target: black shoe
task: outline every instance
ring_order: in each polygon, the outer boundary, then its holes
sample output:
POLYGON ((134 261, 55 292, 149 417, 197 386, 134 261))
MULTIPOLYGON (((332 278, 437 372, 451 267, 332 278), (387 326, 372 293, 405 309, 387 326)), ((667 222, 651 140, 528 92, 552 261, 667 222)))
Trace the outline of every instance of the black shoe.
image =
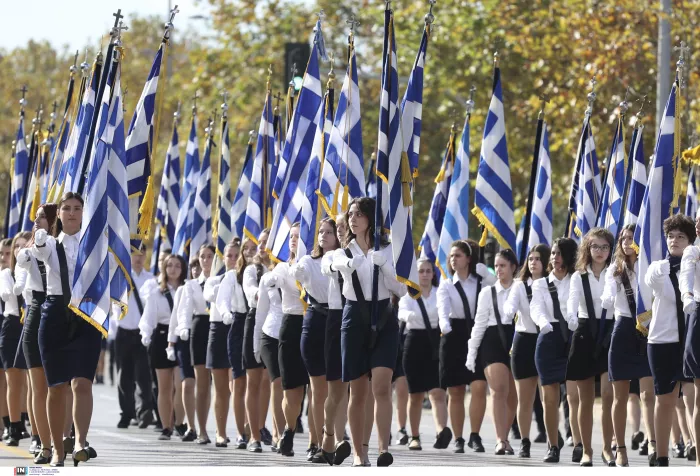
POLYGON ((636 432, 632 435, 631 445, 631 449, 634 451, 638 450, 640 445, 643 441, 645 441, 644 433, 640 431, 636 432))
POLYGON ((303 434, 304 432, 301 416, 299 416, 297 420, 297 424, 296 426, 295 433, 299 434, 303 434))
POLYGON ((277 453, 278 451, 278 449, 279 441, 272 443, 270 450, 272 451, 270 452, 277 453))
POLYGON ((611 467, 615 467, 616 464, 614 459, 607 459, 604 453, 605 452, 601 453, 601 458, 605 466, 611 467))
POLYGON ((402 428, 398 431, 397 436, 396 444, 399 445, 407 445, 409 440, 409 438, 405 429, 406 428, 402 428))
POLYGON ((158 437, 158 440, 162 441, 166 441, 170 440, 173 433, 171 429, 165 428, 158 437))
POLYGON ((559 431, 558 434, 558 448, 560 449, 564 447, 565 441, 563 437, 559 431))
POLYGON ((267 446, 271 446, 272 442, 272 436, 269 430, 265 427, 263 427, 260 431, 261 440, 262 444, 266 445, 267 446))
POLYGON ((420 440, 420 436, 412 436, 410 441, 408 445, 407 446, 409 450, 417 451, 421 451, 422 449, 421 441, 420 440))
MULTIPOLYGON (((254 441, 247 445, 249 450, 247 451, 254 453, 262 453, 262 446, 260 441, 254 441)), ((238 449, 245 449, 245 445, 243 448, 238 447, 240 448, 238 449)))
POLYGON ((380 454, 379 455, 377 459, 377 467, 386 467, 390 466, 393 462, 393 456, 388 452, 384 452, 380 454))
POLYGON ((333 461, 333 465, 341 465, 347 457, 349 457, 351 453, 351 444, 347 441, 343 440, 336 445, 334 453, 333 461))
POLYGON ((215 441, 215 447, 218 448, 227 448, 228 444, 230 440, 227 438, 226 438, 219 440, 218 437, 215 441))
POLYGON ((463 454, 465 451, 464 452, 465 440, 460 437, 455 439, 454 448, 453 452, 459 454, 463 454))
POLYGON ((175 426, 175 431, 180 438, 184 437, 187 431, 187 425, 183 423, 184 424, 176 425, 175 426))
POLYGON ((34 464, 41 465, 47 464, 51 462, 52 452, 50 448, 42 447, 36 455, 34 459, 34 464))
POLYGON ((278 453, 284 456, 294 456, 293 446, 295 431, 288 428, 285 428, 283 435, 279 442, 278 449, 278 453))
POLYGON ((98 385, 104 384, 104 377, 99 375, 98 374, 95 378, 95 384, 99 384, 98 385))
POLYGON ((530 453, 531 443, 529 439, 524 437, 521 441, 521 445, 519 450, 518 455, 521 458, 530 458, 530 453))
POLYGON ((469 441, 467 444, 474 452, 481 453, 485 452, 481 437, 478 433, 471 433, 470 436, 469 441))
POLYGON ((139 423, 138 426, 139 429, 145 429, 149 426, 154 423, 153 419, 154 420, 152 412, 147 412, 139 423))
POLYGON ((347 430, 344 430, 343 440, 346 441, 350 441, 350 438, 347 432, 347 430))
POLYGON ((3 432, 2 437, 2 441, 5 442, 9 437, 9 425, 7 426, 5 426, 3 432))
POLYGON ((184 442, 194 442, 197 438, 197 433, 190 429, 185 434, 182 438, 183 443, 184 442))
POLYGON ((538 433, 538 434, 534 440, 531 442, 536 443, 545 443, 547 442, 547 438, 546 433, 538 433))
POLYGON ((311 444, 308 448, 306 453, 307 461, 311 462, 313 458, 313 457, 318 451, 318 446, 314 444, 311 444))
POLYGON ((654 451, 648 455, 648 463, 649 467, 653 467, 657 466, 657 455, 656 451, 654 451))
POLYGON ((448 427, 444 427, 436 436, 436 440, 432 448, 439 449, 444 449, 448 448, 448 447, 453 435, 451 429, 448 427))
POLYGON ((580 463, 583 456, 583 447, 582 443, 578 443, 580 444, 575 445, 573 450, 572 453, 572 462, 576 463, 580 463))
POLYGON ((333 465, 334 454, 331 452, 326 452, 320 449, 313 457, 311 461, 312 464, 327 464, 331 466, 333 465))
POLYGON ((686 457, 688 461, 696 461, 697 457, 697 450, 695 445, 693 445, 688 448, 686 452, 686 457))
POLYGON ((129 427, 131 419, 129 418, 121 417, 121 418, 117 424, 117 428, 120 429, 126 429, 129 427))
POLYGON ((19 442, 22 438, 20 426, 20 422, 12 422, 10 425, 9 436, 5 441, 6 445, 14 447, 19 446, 19 442))
POLYGON ((684 443, 680 442, 675 445, 674 445, 672 449, 672 453, 674 458, 684 458, 685 456, 685 447, 684 443))
POLYGON ((64 450, 65 455, 73 453, 75 444, 75 440, 74 437, 65 437, 67 438, 63 438, 63 442, 64 450))
POLYGON ((37 453, 41 448, 41 443, 40 439, 38 435, 32 435, 30 445, 28 449, 28 452, 33 455, 36 455, 37 453))
POLYGON ((23 439, 28 438, 31 436, 27 430, 26 427, 25 420, 21 419, 23 420, 20 420, 18 428, 19 428, 20 434, 20 439, 23 439))
POLYGON ((647 456, 649 453, 649 448, 648 450, 649 444, 649 442, 646 438, 641 444, 639 447, 639 455, 643 456, 647 456))
POLYGON ((667 457, 658 457, 656 462, 656 466, 659 467, 668 467, 669 465, 669 458, 667 457))
POLYGON ((93 447, 92 447, 88 444, 90 443, 86 441, 86 450, 87 450, 89 455, 89 459, 93 459, 97 458, 97 454, 93 447))
POLYGON ((235 448, 238 449, 244 450, 247 448, 249 440, 246 436, 238 436, 235 443, 235 448))
POLYGON ((555 446, 551 446, 548 450, 547 454, 543 460, 543 462, 548 463, 559 463, 560 459, 560 453, 559 448, 555 446))

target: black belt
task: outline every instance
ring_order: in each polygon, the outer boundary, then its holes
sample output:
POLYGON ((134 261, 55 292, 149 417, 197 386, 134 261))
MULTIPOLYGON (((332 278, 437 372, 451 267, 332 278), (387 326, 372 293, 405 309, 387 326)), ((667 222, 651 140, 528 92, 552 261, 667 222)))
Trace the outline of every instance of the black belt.
POLYGON ((311 307, 318 312, 325 316, 329 315, 328 314, 328 303, 322 303, 317 301, 314 297, 307 293, 307 296, 309 300, 311 307))
POLYGON ((46 293, 42 291, 32 291, 32 296, 34 300, 45 300, 46 296, 46 293))
POLYGON ((126 329, 122 327, 118 327, 117 330, 117 332, 121 332, 133 335, 138 335, 140 334, 140 330, 138 328, 136 329, 126 329))
POLYGON ((196 314, 192 316, 194 317, 192 318, 206 318, 208 319, 210 317, 209 314, 196 314))

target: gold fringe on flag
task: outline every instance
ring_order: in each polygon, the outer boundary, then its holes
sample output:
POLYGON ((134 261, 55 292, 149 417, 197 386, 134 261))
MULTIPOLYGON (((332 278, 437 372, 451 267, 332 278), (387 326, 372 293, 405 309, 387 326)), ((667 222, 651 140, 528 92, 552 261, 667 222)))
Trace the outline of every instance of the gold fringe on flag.
POLYGON ((401 161, 401 176, 402 190, 403 206, 412 206, 413 204, 411 193, 411 186, 413 183, 413 175, 411 171, 408 157, 406 152, 402 152, 401 161))

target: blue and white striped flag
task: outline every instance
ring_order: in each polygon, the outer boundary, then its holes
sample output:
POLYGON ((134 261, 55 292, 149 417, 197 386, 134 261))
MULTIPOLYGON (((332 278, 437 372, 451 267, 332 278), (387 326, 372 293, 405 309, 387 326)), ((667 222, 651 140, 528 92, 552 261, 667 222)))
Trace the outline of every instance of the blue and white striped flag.
POLYGON ((450 187, 455 161, 456 130, 453 125, 446 148, 441 168, 435 180, 436 185, 426 226, 419 246, 421 251, 421 256, 429 259, 431 263, 436 263, 441 231, 442 231, 446 207, 450 192, 450 187))
POLYGON ((685 210, 685 214, 693 219, 695 219, 698 208, 698 195, 697 172, 697 165, 691 164, 688 171, 688 179, 686 199, 685 210))
POLYGON ((442 278, 451 278, 448 268, 449 252, 453 242, 462 239, 466 239, 469 235, 468 231, 470 182, 469 176, 470 168, 469 146, 470 142, 470 112, 465 121, 458 151, 457 150, 453 173, 450 183, 450 191, 447 202, 437 254, 436 264, 440 270, 442 278))
POLYGON ((232 205, 231 194, 231 168, 229 143, 228 122, 225 113, 222 119, 220 145, 221 143, 221 151, 219 165, 219 183, 216 214, 212 227, 212 236, 215 242, 217 259, 216 263, 218 267, 217 274, 222 274, 225 272, 224 259, 224 249, 228 243, 232 242, 233 236, 231 218, 231 209, 232 205))
POLYGON ((480 244, 484 246, 487 233, 491 233, 496 239, 502 248, 516 249, 516 236, 513 199, 507 145, 503 99, 500 72, 497 66, 494 73, 493 92, 485 125, 477 177, 473 213, 484 228, 480 244))
POLYGON ((48 190, 46 202, 57 202, 58 200, 55 196, 58 182, 63 164, 63 160, 71 129, 72 123, 72 117, 69 116, 71 107, 66 113, 58 133, 55 146, 52 153, 51 166, 48 182, 48 190))
POLYGON ((333 127, 326 152, 320 188, 321 202, 327 215, 334 217, 342 211, 346 210, 349 202, 353 199, 365 195, 365 177, 360 108, 360 99, 355 48, 353 42, 349 47, 349 61, 345 79, 341 90, 333 127))
POLYGON ((637 223, 640 210, 647 183, 647 174, 643 146, 643 125, 639 125, 634 130, 630 148, 630 153, 632 165, 631 177, 624 220, 624 226, 637 223))
POLYGON ((186 152, 184 167, 184 180, 179 208, 182 212, 178 214, 175 230, 175 238, 173 243, 172 252, 185 258, 189 257, 189 247, 192 236, 192 225, 194 209, 194 202, 200 167, 196 126, 196 111, 193 111, 191 126, 186 152))
POLYGON ((551 160, 549 150, 549 136, 546 122, 543 122, 542 137, 540 144, 539 159, 539 165, 535 182, 535 193, 533 197, 533 202, 531 214, 529 239, 525 256, 531 249, 538 244, 543 243, 551 247, 553 242, 553 225, 551 160))
POLYGON ((177 128, 177 120, 175 120, 173 127, 173 132, 169 147, 166 154, 156 212, 155 223, 160 229, 160 233, 155 233, 162 238, 159 246, 167 248, 172 248, 175 238, 175 230, 179 214, 179 208, 181 199, 180 194, 180 160, 178 143, 179 139, 177 128))
POLYGON ((377 194, 377 188, 376 165, 376 154, 377 153, 373 152, 370 159, 369 169, 367 174, 366 191, 366 197, 372 198, 376 200, 377 194))
POLYGON ((213 140, 214 126, 212 120, 206 129, 205 148, 198 176, 197 184, 194 194, 194 208, 192 224, 191 239, 189 250, 189 256, 194 257, 202 246, 211 243, 212 222, 211 205, 211 179, 212 175, 211 164, 211 151, 213 147, 213 140))
MULTIPOLYGON (((275 258, 286 262, 289 258, 289 242, 291 225, 302 220, 302 210, 306 197, 306 189, 315 138, 319 135, 323 138, 324 116, 324 96, 320 79, 317 43, 317 39, 312 49, 291 125, 288 131, 281 163, 287 168, 280 191, 278 208, 273 220, 268 246, 275 258)), ((300 239, 297 254, 297 259, 312 251, 313 245, 307 250, 304 242, 300 239)), ((316 36, 322 36, 320 21, 315 26, 316 36)), ((315 230, 315 215, 306 218, 311 218, 310 226, 315 230)))
POLYGON ((607 170, 602 201, 598 211, 597 226, 603 227, 607 229, 616 237, 619 229, 618 219, 622 208, 626 184, 627 164, 627 152, 625 147, 624 128, 622 117, 619 117, 607 170))
POLYGON ((425 61, 430 33, 430 24, 427 24, 424 29, 418 53, 415 59, 408 83, 401 105, 404 149, 408 157, 413 177, 418 177, 420 141, 422 120, 422 111, 424 72, 425 61))
POLYGON ((596 153, 595 144, 590 125, 590 117, 587 113, 583 128, 579 148, 579 153, 582 154, 579 181, 579 187, 577 192, 575 216, 576 216, 576 223, 575 232, 578 237, 583 237, 589 230, 595 226, 598 208, 600 203, 601 191, 600 171, 596 153))
POLYGON ((42 141, 40 149, 40 155, 41 159, 39 184, 40 192, 40 199, 38 204, 46 203, 46 199, 48 195, 48 189, 50 177, 51 158, 56 145, 56 141, 53 136, 55 129, 55 124, 52 123, 49 128, 47 137, 42 141))
MULTIPOLYGON (((680 128, 677 92, 678 92, 678 78, 676 78, 667 101, 660 127, 653 160, 633 240, 639 249, 638 276, 645 276, 650 263, 666 258, 667 246, 663 228, 663 223, 666 218, 677 212, 679 199, 676 184, 680 153, 678 136, 680 128)), ((652 291, 640 278, 637 293, 637 328, 645 333, 652 306, 652 291)))
POLYGON ((249 199, 247 203, 244 225, 244 234, 257 244, 261 231, 269 226, 271 221, 271 199, 270 172, 275 160, 275 139, 273 121, 273 111, 271 99, 271 93, 268 81, 268 87, 259 126, 255 157, 251 177, 249 199))
POLYGON ((255 132, 251 131, 239 180, 231 210, 232 231, 234 236, 242 239, 244 236, 244 224, 245 220, 247 203, 249 198, 250 190, 250 185, 253 167, 253 145, 255 132))
POLYGON ((522 214, 516 237, 516 247, 515 252, 517 257, 522 256, 522 249, 524 236, 526 217, 526 209, 522 214))
POLYGON ((29 166, 27 170, 29 172, 28 179, 25 183, 24 199, 22 209, 21 231, 25 232, 33 230, 35 214, 41 200, 40 193, 40 151, 39 153, 41 138, 41 131, 33 130, 30 148, 29 166))
POLYGON ((21 229, 23 199, 29 171, 29 152, 26 145, 24 130, 24 117, 22 113, 20 117, 19 125, 16 138, 15 155, 13 163, 11 185, 11 194, 9 216, 7 228, 7 237, 13 238, 21 229))

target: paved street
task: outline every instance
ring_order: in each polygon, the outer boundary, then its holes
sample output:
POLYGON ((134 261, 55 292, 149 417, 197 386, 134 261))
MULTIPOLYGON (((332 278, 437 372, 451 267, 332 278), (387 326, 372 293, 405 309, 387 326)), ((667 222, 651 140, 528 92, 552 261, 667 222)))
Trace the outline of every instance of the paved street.
MULTIPOLYGON (((249 466, 312 465, 305 460, 304 451, 307 445, 307 434, 295 437, 296 456, 291 458, 274 454, 265 446, 263 454, 254 454, 232 448, 218 449, 212 445, 196 446, 192 443, 182 443, 176 438, 166 443, 156 440, 157 434, 150 428, 144 431, 134 427, 124 430, 116 429, 119 413, 116 388, 108 385, 95 386, 95 404, 92 427, 89 436, 89 440, 100 456, 86 464, 91 467, 104 466, 249 466)), ((434 431, 431 410, 424 410, 421 426, 424 451, 410 451, 404 446, 391 445, 391 450, 397 466, 429 465, 434 466, 543 466, 542 459, 546 449, 546 444, 532 444, 532 459, 520 459, 516 456, 493 456, 494 433, 488 408, 482 431, 486 453, 476 454, 469 451, 463 455, 454 455, 451 450, 436 450, 432 448, 434 431)), ((32 464, 27 449, 30 440, 22 440, 20 448, 10 448, 0 442, 0 466, 24 466, 32 464)), ((594 431, 595 466, 602 467, 600 456, 600 423, 596 420, 594 431)), ((646 466, 646 458, 630 452, 630 466, 646 466)), ((561 466, 577 466, 570 462, 572 448, 567 447, 563 450, 561 466)), ((370 460, 375 464, 377 454, 376 437, 372 437, 370 448, 370 460)), ((693 466, 688 460, 671 459, 672 466, 693 466)), ((208 428, 211 439, 215 435, 213 416, 211 411, 208 428)), ((236 437, 231 413, 228 428, 229 437, 236 437)), ((519 441, 511 441, 517 453, 519 441)), ((348 467, 352 462, 350 457, 345 463, 348 467)), ((66 464, 71 465, 70 456, 66 464)), ((596 409, 596 419, 600 412, 596 409)))

